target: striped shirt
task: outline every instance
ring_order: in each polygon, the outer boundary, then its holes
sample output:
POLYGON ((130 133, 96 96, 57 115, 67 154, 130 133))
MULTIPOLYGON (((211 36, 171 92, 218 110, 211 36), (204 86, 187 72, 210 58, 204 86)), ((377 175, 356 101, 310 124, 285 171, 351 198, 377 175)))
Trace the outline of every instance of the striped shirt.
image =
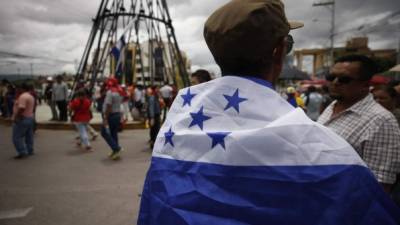
POLYGON ((396 179, 396 174, 400 172, 400 131, 398 123, 392 113, 391 113, 375 102, 371 94, 349 108, 332 118, 333 109, 336 101, 330 104, 319 118, 318 122, 328 127, 348 141, 363 159, 375 175, 378 181, 382 183, 393 184, 396 179))

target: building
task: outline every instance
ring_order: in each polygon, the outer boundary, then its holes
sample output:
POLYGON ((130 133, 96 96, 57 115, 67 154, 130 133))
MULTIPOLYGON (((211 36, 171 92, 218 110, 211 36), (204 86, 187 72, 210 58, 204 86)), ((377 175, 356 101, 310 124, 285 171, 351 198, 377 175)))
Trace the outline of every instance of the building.
MULTIPOLYGON (((177 54, 171 54, 174 48, 173 46, 169 46, 166 42, 154 41, 145 41, 138 46, 133 42, 129 42, 125 47, 125 53, 122 66, 121 71, 116 72, 117 60, 110 54, 113 44, 109 43, 106 48, 110 49, 104 52, 102 48, 93 52, 91 56, 92 60, 98 55, 98 59, 99 65, 95 67, 97 70, 97 78, 101 78, 108 77, 110 74, 115 75, 119 78, 121 83, 129 84, 134 83, 145 86, 154 85, 162 85, 166 83, 179 85, 177 87, 183 87, 183 83, 177 65, 178 60, 172 57, 177 54)), ((190 71, 191 63, 186 54, 181 51, 182 56, 186 71, 190 71)), ((92 69, 93 65, 87 65, 85 77, 92 77, 93 73, 92 69)))
MULTIPOLYGON (((373 50, 368 47, 368 37, 356 37, 348 40, 345 47, 334 48, 334 58, 338 58, 346 55, 353 54, 357 54, 366 55, 373 58, 396 62, 397 52, 395 49, 387 49, 373 50)), ((312 78, 322 78, 327 70, 331 64, 330 59, 330 48, 325 48, 323 49, 306 49, 296 50, 294 53, 297 63, 297 67, 299 70, 303 70, 303 62, 305 56, 313 56, 313 63, 312 78)))
MULTIPOLYGON (((141 43, 139 46, 133 42, 128 43, 125 49, 125 63, 122 72, 122 79, 124 83, 134 83, 147 86, 150 85, 163 85, 164 83, 175 84, 180 84, 182 83, 177 65, 178 59, 173 58, 175 54, 171 52, 175 48, 167 43, 158 41, 151 40, 141 43)), ((185 53, 181 51, 182 56, 186 71, 189 71, 191 64, 185 53)), ((110 56, 109 69, 112 74, 115 74, 116 62, 114 58, 110 56)))

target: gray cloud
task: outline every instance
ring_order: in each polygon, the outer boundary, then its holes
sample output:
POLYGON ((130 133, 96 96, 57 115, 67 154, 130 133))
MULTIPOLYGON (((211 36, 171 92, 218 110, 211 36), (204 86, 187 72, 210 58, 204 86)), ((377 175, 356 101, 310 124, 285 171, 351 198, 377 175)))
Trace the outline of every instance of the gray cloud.
MULTIPOLYGON (((95 17, 100 0, 81 1, 75 0, 19 0, 9 2, 1 1, 0 6, 0 49, 19 53, 56 58, 71 61, 80 60, 92 25, 91 18, 95 17)), ((359 33, 356 28, 348 32, 342 32, 350 29, 359 27, 364 24, 373 24, 377 19, 400 9, 400 0, 336 0, 337 5, 336 24, 336 31, 340 33, 335 37, 337 46, 342 45, 350 37, 362 35, 368 35, 373 48, 395 48, 400 32, 395 33, 390 30, 400 30, 400 25, 385 26, 367 34, 359 33)), ((171 15, 181 49, 186 52, 192 62, 194 69, 202 67, 217 71, 214 61, 203 39, 202 33, 204 22, 211 13, 220 6, 224 4, 229 0, 173 0, 168 1, 171 15)), ((306 24, 304 28, 293 32, 297 48, 325 47, 329 45, 330 15, 329 10, 323 7, 312 7, 314 0, 283 0, 286 6, 287 18, 302 21, 306 24)), ((17 71, 19 67, 21 72, 30 72, 30 63, 34 63, 37 73, 52 73, 66 71, 72 72, 75 68, 74 63, 64 64, 42 60, 32 60, 18 61, 17 64, 5 65, 0 57, 0 73, 9 73, 17 71)))
MULTIPOLYGON (((365 35, 354 30, 347 32, 341 32, 354 28, 356 28, 364 24, 371 24, 383 15, 387 15, 395 11, 400 10, 400 2, 396 0, 383 0, 379 1, 373 0, 363 0, 341 1, 336 0, 336 30, 339 34, 335 37, 336 41, 336 45, 342 45, 348 39, 354 36, 365 35)), ((308 0, 302 1, 302 4, 298 4, 298 1, 290 0, 285 1, 288 17, 304 21, 305 25, 304 28, 294 32, 295 35, 299 40, 297 47, 303 48, 310 46, 316 46, 320 47, 324 46, 328 46, 330 31, 330 11, 324 7, 311 7, 314 0, 308 0)), ((374 42, 390 38, 385 34, 378 31, 371 35, 372 47, 374 42)), ((396 42, 396 38, 391 38, 391 42, 396 42)), ((379 46, 382 47, 390 47, 390 43, 388 46, 379 46)))

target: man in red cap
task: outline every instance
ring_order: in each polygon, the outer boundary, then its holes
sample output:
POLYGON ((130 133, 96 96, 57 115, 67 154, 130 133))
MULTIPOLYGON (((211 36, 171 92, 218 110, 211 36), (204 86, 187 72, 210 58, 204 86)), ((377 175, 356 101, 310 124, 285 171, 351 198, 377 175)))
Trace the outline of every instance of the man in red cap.
POLYGON ((122 103, 123 97, 125 94, 123 90, 119 85, 117 79, 110 77, 106 82, 107 93, 103 105, 103 126, 101 130, 101 135, 105 140, 112 150, 111 155, 110 153, 110 158, 114 160, 119 159, 119 154, 122 148, 119 144, 118 137, 118 131, 120 126, 121 118, 121 112, 120 107, 122 103))

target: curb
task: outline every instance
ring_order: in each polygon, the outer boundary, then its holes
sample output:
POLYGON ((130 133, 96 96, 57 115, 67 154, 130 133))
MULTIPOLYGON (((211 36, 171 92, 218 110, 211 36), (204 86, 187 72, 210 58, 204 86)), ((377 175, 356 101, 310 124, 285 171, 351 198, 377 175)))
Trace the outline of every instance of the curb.
MULTIPOLYGON (((70 122, 38 122, 37 125, 37 129, 54 130, 76 130, 75 125, 70 122)), ((138 129, 146 129, 145 124, 145 123, 141 121, 142 122, 132 122, 125 124, 124 125, 123 129, 131 130, 138 129)), ((12 124, 11 120, 2 118, 0 118, 0 124, 8 126, 11 126, 12 124)), ((96 130, 100 130, 102 123, 90 123, 91 126, 96 130)))

